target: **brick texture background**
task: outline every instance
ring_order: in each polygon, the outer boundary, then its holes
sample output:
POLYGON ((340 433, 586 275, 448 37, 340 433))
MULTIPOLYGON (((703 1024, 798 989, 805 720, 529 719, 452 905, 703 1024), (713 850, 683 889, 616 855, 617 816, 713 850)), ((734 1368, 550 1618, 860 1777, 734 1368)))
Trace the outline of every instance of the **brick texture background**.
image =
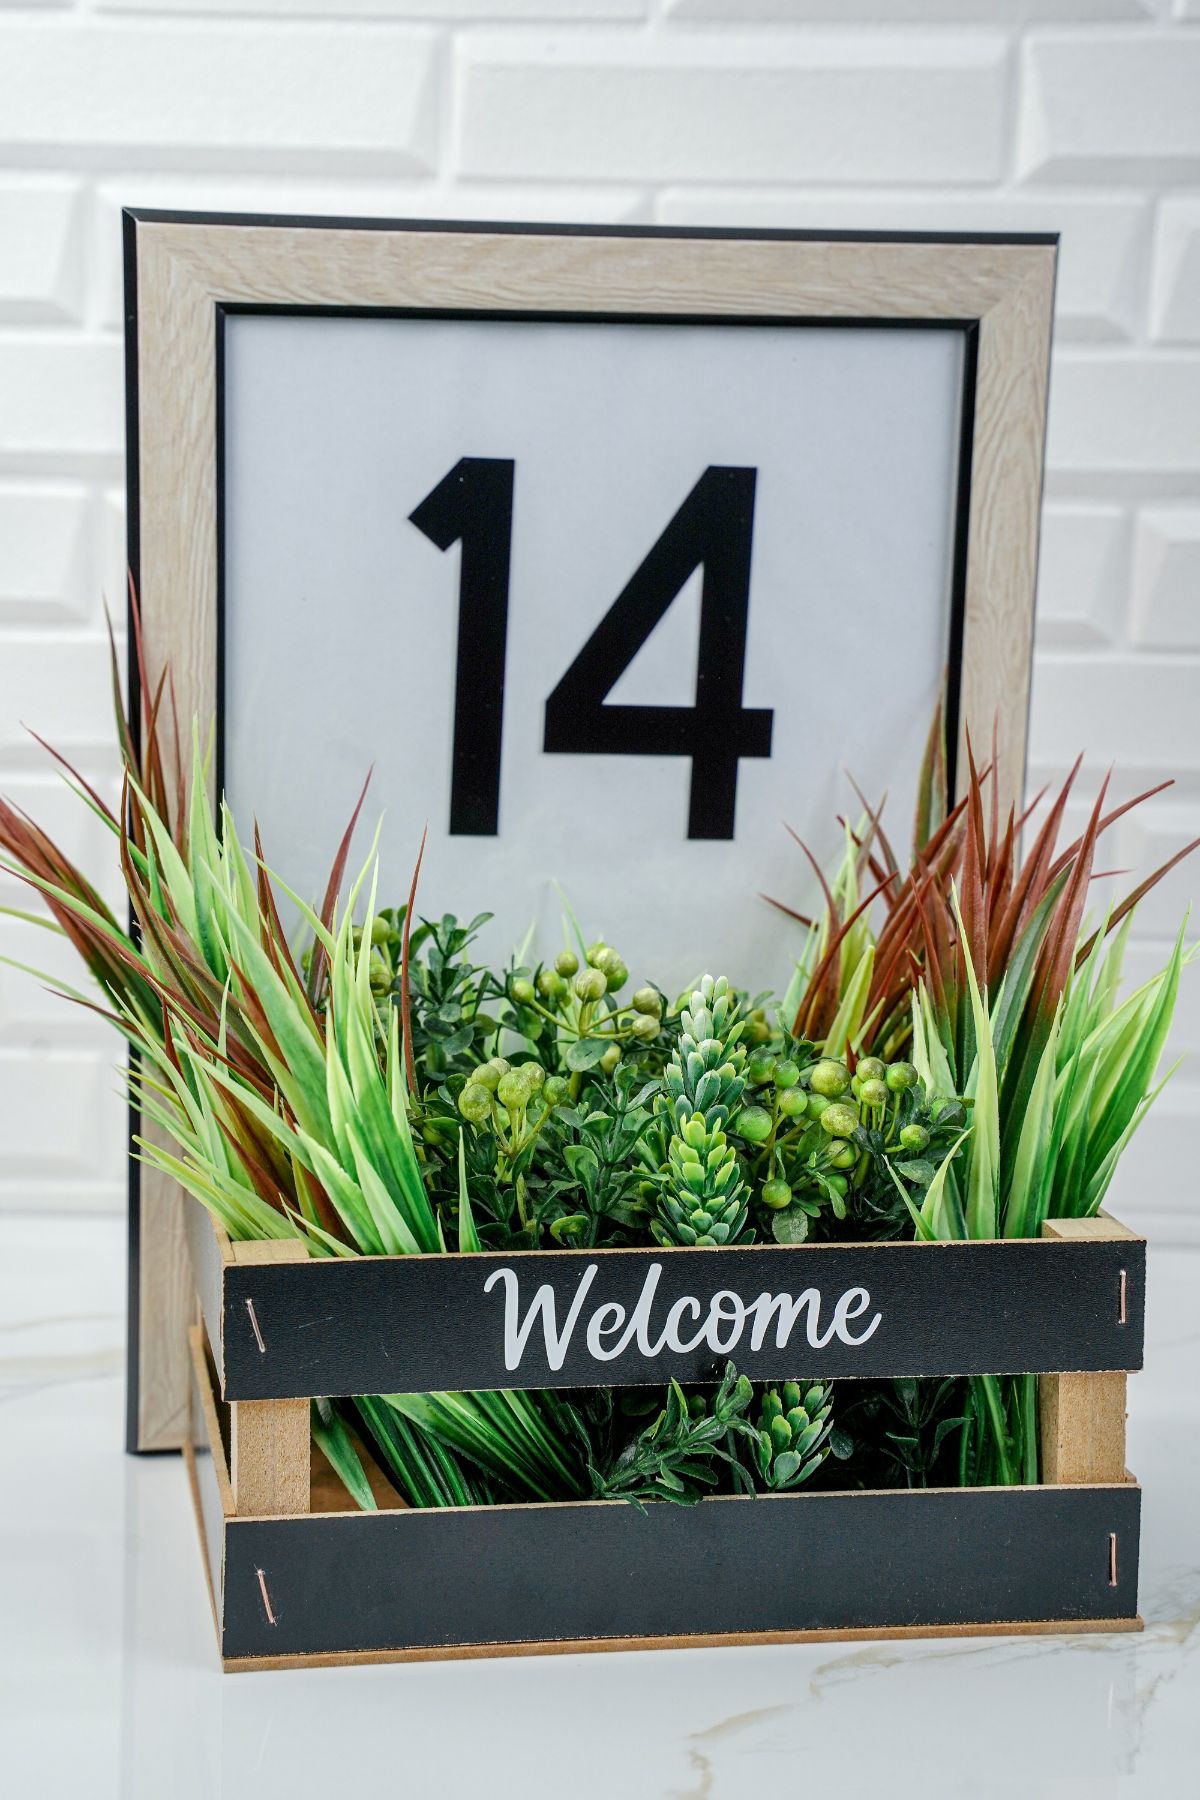
MULTIPOLYGON (((89 0, 0 5, 0 785, 98 867, 106 846, 21 729, 26 720, 75 755, 93 780, 113 782, 101 595, 121 596, 123 560, 119 206, 756 226, 1062 231, 1032 730, 1032 781, 1051 779, 1085 746, 1089 784, 1115 759, 1119 793, 1172 773, 1178 785, 1114 842, 1106 863, 1140 871, 1200 828, 1200 9, 1195 0, 273 0, 89 0)), ((0 1210, 116 1211, 123 1202, 123 1116, 105 1030, 0 966, 0 1210)), ((1200 1241, 1200 1206, 1188 1146, 1200 1126, 1200 1059, 1183 1068, 1126 1161, 1115 1203, 1165 1239, 1200 1241)), ((1137 978, 1154 969, 1197 882, 1186 867, 1146 904, 1129 962, 1137 978)), ((74 973, 56 942, 34 928, 0 920, 0 953, 74 973)), ((1200 1048, 1200 970, 1181 998, 1176 1052, 1200 1048)), ((0 903, 23 903, 0 874, 0 903)))

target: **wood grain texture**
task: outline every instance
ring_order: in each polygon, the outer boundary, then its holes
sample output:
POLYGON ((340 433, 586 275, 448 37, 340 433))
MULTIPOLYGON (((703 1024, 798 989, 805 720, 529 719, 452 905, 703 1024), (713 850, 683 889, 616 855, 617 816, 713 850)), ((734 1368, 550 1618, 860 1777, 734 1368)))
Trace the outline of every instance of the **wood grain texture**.
POLYGON ((1073 1485, 1108 1485, 1123 1479, 1125 1469, 1127 1376, 1118 1372, 1087 1374, 1062 1374, 1040 1378, 1039 1392, 1042 1450, 1042 1478, 1045 1483, 1073 1485))
POLYGON ((1139 1235, 1107 1212, 1102 1210, 1092 1217, 1052 1219, 1043 1222, 1042 1237, 1065 1241, 1139 1241, 1139 1235))
MULTIPOLYGON (((176 1184, 157 1170, 142 1164, 139 1175, 139 1253, 137 1270, 129 1273, 137 1281, 139 1323, 136 1446, 141 1451, 178 1450, 186 1439, 188 1414, 188 1365, 182 1327, 188 1322, 194 1300, 194 1289, 184 1227, 183 1196, 176 1184), (180 1328, 167 1333, 162 1326, 167 1319, 180 1328)), ((139 1129, 148 1140, 176 1149, 152 1121, 144 1121, 139 1129)))
POLYGON ((186 1343, 193 1408, 190 1431, 185 1441, 187 1449, 201 1449, 211 1456, 223 1514, 227 1518, 235 1514, 234 1498, 218 1412, 219 1401, 213 1387, 206 1357, 203 1327, 196 1325, 189 1328, 186 1343))
POLYGON ((1008 1622, 1000 1624, 985 1623, 803 1631, 555 1641, 535 1643, 444 1646, 438 1648, 269 1657, 221 1658, 224 1673, 256 1672, 414 1662, 698 1649, 758 1647, 812 1643, 890 1640, 1098 1634, 1142 1632, 1145 1622, 1139 1616, 1106 1620, 1008 1622))
MULTIPOLYGON (((310 1401, 306 1399, 232 1402, 230 1406, 230 1479, 235 1514, 269 1516, 292 1515, 309 1511, 311 1479, 310 1448, 310 1401)), ((299 1241, 273 1240, 232 1245, 234 1262, 252 1265, 307 1260, 307 1248, 299 1241)))
MULTIPOLYGON (((1001 790, 1007 800, 1022 791, 1055 250, 1051 244, 749 239, 334 228, 150 219, 136 221, 139 532, 137 550, 148 669, 152 681, 170 659, 181 719, 211 720, 216 706, 216 320, 222 303, 666 314, 735 318, 924 320, 978 325, 977 397, 973 439, 960 731, 985 746, 997 724, 1001 790)), ((162 1448, 182 1442, 187 1410, 187 1361, 181 1350, 191 1302, 177 1188, 149 1170, 142 1187, 139 1373, 139 1447, 162 1448)))
MULTIPOLYGON (((138 430, 139 543, 130 560, 138 569, 147 665, 152 683, 170 660, 181 721, 213 719, 216 705, 215 313, 212 304, 139 237, 138 430)), ((138 1450, 179 1449, 186 1435, 188 1375, 183 1333, 192 1299, 192 1278, 185 1246, 182 1190, 163 1172, 143 1166, 139 1194, 139 1332, 136 1350, 138 1450)), ((152 1122, 146 1122, 145 1136, 174 1149, 152 1122)))
POLYGON ((183 1448, 214 1628, 221 1643, 224 1576, 225 1521, 232 1513, 232 1497, 214 1393, 205 1354, 203 1329, 198 1325, 189 1329, 187 1341, 190 1373, 190 1424, 183 1448))
MULTIPOLYGON (((1042 1481, 1075 1485, 1105 1485, 1123 1480, 1126 1472, 1127 1375, 1120 1372, 1062 1373, 1039 1378, 1039 1399, 1042 1481)), ((1064 1240, 1132 1239, 1134 1234, 1103 1212, 1091 1219, 1046 1220, 1041 1230, 1044 1238, 1064 1240)), ((1123 1295, 1119 1286, 1113 1297, 1114 1317, 1118 1317, 1123 1295)))
POLYGON ((1003 298, 980 318, 961 697, 959 770, 966 769, 965 741, 968 730, 981 756, 986 755, 995 729, 1001 802, 1019 808, 1024 795, 1030 678, 1055 270, 1054 258, 1043 253, 1003 298))
POLYGON ((224 1392, 223 1343, 223 1284, 225 1267, 233 1262, 233 1251, 227 1232, 194 1197, 184 1195, 182 1201, 184 1229, 192 1281, 214 1363, 219 1389, 224 1392))

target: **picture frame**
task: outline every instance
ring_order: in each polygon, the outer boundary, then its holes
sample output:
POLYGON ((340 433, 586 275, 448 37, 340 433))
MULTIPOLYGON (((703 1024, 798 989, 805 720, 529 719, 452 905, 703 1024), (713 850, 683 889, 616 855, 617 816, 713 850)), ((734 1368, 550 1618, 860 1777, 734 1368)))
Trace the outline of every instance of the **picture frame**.
MULTIPOLYGON (((229 401, 226 344, 230 321, 251 316, 531 321, 623 326, 648 323, 885 328, 900 342, 918 329, 958 334, 962 368, 960 430, 955 466, 946 687, 952 770, 970 725, 978 741, 994 737, 1002 800, 1019 800, 1023 783, 1056 250, 1054 237, 778 232, 247 217, 129 210, 125 216, 129 567, 140 610, 146 669, 151 683, 169 660, 180 720, 226 717, 224 586, 228 556, 225 421, 229 401)), ((141 1451, 179 1448, 187 1435, 191 1374, 186 1332, 194 1294, 180 1196, 161 1177, 131 1161, 127 1445, 141 1451)), ((219 742, 214 782, 225 774, 219 742)))

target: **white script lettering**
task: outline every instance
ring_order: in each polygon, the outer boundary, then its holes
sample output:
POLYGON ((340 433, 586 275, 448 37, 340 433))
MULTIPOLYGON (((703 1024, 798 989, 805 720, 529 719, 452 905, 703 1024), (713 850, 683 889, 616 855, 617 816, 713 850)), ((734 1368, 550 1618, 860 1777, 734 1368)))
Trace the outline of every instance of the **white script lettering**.
POLYGON ((590 1264, 581 1279, 561 1334, 557 1333, 554 1294, 552 1287, 546 1283, 537 1290, 523 1323, 519 1321, 518 1277, 511 1268, 495 1270, 484 1283, 484 1293, 490 1292, 497 1282, 503 1282, 505 1289, 504 1352, 506 1369, 511 1372, 519 1367, 526 1343, 540 1312, 542 1318, 547 1360, 551 1369, 557 1371, 561 1368, 586 1295, 597 1272, 597 1265, 590 1264))
MULTIPOLYGON (((665 1350, 678 1355, 690 1354, 706 1344, 717 1355, 730 1356, 740 1344, 748 1323, 751 1351, 761 1352, 774 1326, 774 1347, 786 1350, 802 1317, 808 1347, 822 1350, 835 1339, 852 1348, 868 1342, 883 1321, 877 1310, 857 1333, 852 1327, 872 1306, 868 1289, 850 1287, 834 1301, 828 1327, 822 1330, 822 1295, 818 1288, 806 1288, 800 1294, 762 1292, 749 1304, 731 1290, 716 1290, 706 1302, 686 1294, 669 1306, 657 1341, 651 1331, 651 1315, 663 1267, 657 1262, 648 1266, 639 1298, 628 1315, 624 1306, 608 1300, 593 1309, 583 1332, 587 1350, 594 1361, 615 1361, 635 1342, 642 1358, 655 1359, 665 1350), (697 1327, 694 1337, 683 1336, 687 1323, 697 1327)), ((485 1294, 500 1284, 504 1291, 504 1358, 507 1371, 518 1370, 531 1336, 540 1319, 547 1364, 552 1371, 561 1370, 599 1266, 592 1262, 584 1270, 560 1330, 553 1288, 547 1283, 537 1288, 522 1318, 518 1274, 511 1268, 498 1268, 484 1281, 485 1294)))

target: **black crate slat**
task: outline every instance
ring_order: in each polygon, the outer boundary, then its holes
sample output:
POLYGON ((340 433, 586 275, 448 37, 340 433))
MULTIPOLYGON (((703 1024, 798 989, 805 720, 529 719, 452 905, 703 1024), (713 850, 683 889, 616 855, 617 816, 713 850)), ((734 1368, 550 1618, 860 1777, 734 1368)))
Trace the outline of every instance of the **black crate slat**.
MULTIPOLYGON (((1085 1241, 1028 1240, 927 1245, 915 1243, 689 1250, 574 1251, 326 1260, 262 1266, 226 1265, 223 1275, 221 1348, 225 1397, 233 1400, 511 1387, 568 1387, 711 1381, 729 1356, 754 1379, 793 1376, 855 1377, 1139 1369, 1143 1354, 1145 1243, 1128 1237, 1085 1241), (866 1342, 811 1344, 804 1311, 782 1349, 776 1343, 777 1319, 755 1351, 749 1323, 728 1351, 710 1343, 646 1356, 635 1341, 612 1360, 597 1361, 586 1345, 587 1322, 598 1306, 616 1303, 630 1314, 654 1265, 661 1270, 649 1318, 649 1343, 658 1343, 671 1305, 688 1295, 704 1310, 716 1290, 728 1290, 749 1307, 759 1295, 820 1290, 819 1337, 828 1331, 837 1297, 858 1286, 870 1294, 870 1307, 846 1322, 849 1335, 858 1335, 878 1311, 880 1323, 866 1342), (519 1284, 519 1311, 523 1317, 539 1287, 550 1284, 560 1328, 587 1268, 596 1269, 561 1367, 550 1367, 541 1322, 534 1324, 517 1369, 507 1368, 503 1351, 505 1296, 502 1279, 487 1293, 484 1283, 499 1270, 513 1270, 519 1284)), ((676 1337, 686 1347, 699 1329, 688 1312, 676 1337)))
POLYGON ((1136 1612, 1140 1490, 1132 1486, 821 1494, 654 1506, 641 1513, 622 1503, 515 1507, 226 1522, 223 1653, 228 1658, 334 1654, 375 1650, 797 1631, 1132 1619, 1136 1612), (1117 1583, 1110 1584, 1111 1535, 1117 1539, 1117 1583))

